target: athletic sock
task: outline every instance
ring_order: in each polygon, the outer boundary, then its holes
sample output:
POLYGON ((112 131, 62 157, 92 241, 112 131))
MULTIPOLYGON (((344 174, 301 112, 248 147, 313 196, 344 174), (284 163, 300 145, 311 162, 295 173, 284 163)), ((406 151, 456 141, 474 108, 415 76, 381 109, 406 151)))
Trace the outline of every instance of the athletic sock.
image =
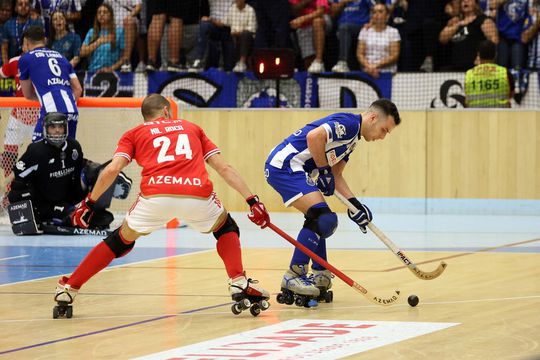
MULTIPOLYGON (((315 251, 314 252, 320 257, 325 260, 327 260, 326 243, 326 239, 324 238, 320 238, 319 243, 315 251)), ((325 270, 325 268, 317 262, 313 261, 312 268, 316 270, 325 270)))
POLYGON ((106 243, 102 241, 92 249, 75 270, 67 282, 71 286, 78 289, 87 282, 90 278, 110 264, 115 257, 115 255, 106 243))
POLYGON ((223 262, 225 266, 228 276, 232 279, 244 273, 242 262, 241 247, 239 237, 236 232, 231 231, 221 235, 218 240, 216 245, 217 251, 223 262))
MULTIPOLYGON (((309 229, 304 227, 300 231, 297 238, 298 242, 305 246, 312 251, 314 251, 317 249, 319 242, 319 237, 316 233, 309 229)), ((300 249, 295 248, 291 262, 290 266, 301 264, 308 264, 310 259, 308 255, 304 254, 300 249)))

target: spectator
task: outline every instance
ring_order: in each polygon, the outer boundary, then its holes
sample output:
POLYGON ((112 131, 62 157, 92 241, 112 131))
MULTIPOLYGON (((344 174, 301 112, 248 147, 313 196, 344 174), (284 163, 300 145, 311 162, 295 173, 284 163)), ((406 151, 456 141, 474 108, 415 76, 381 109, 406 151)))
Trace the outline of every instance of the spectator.
POLYGON ((153 15, 152 16, 148 32, 148 58, 146 71, 157 71, 157 55, 161 42, 166 21, 169 17, 168 38, 168 51, 169 56, 166 70, 176 72, 181 71, 179 60, 182 36, 183 21, 181 17, 183 12, 190 1, 182 0, 148 0, 148 13, 153 15))
POLYGON ((337 34, 339 45, 339 56, 337 64, 332 69, 332 71, 341 73, 349 71, 348 61, 353 41, 357 39, 359 33, 363 26, 369 22, 371 9, 374 4, 374 0, 335 0, 331 5, 331 11, 332 17, 338 19, 337 34))
POLYGON ((81 41, 79 35, 69 30, 66 15, 61 11, 55 11, 51 16, 51 24, 49 32, 49 48, 57 51, 63 55, 71 64, 75 68, 78 64, 80 60, 79 53, 80 55, 81 41))
POLYGON ((270 1, 266 0, 255 0, 254 7, 257 20, 257 30, 255 38, 255 47, 260 48, 269 48, 273 47, 278 48, 284 48, 288 46, 289 30, 289 5, 288 0, 274 0, 270 1))
POLYGON ((515 72, 519 71, 525 65, 526 47, 522 42, 521 37, 527 15, 528 7, 527 0, 493 0, 497 6, 497 17, 496 21, 500 39, 498 46, 498 55, 497 64, 511 69, 515 72))
POLYGON ((292 12, 294 19, 290 21, 290 27, 296 30, 299 45, 302 57, 304 60, 304 65, 309 73, 319 73, 324 71, 323 56, 326 31, 331 28, 331 20, 330 16, 325 16, 329 9, 328 0, 288 0, 292 7, 292 12))
POLYGON ((407 11, 407 18, 403 30, 404 35, 402 48, 403 54, 403 67, 405 71, 417 71, 432 72, 434 69, 434 58, 437 48, 437 37, 444 24, 444 8, 448 0, 417 0, 411 1, 405 0, 407 11))
POLYGON ((361 30, 358 38, 357 57, 365 72, 377 79, 381 72, 388 72, 395 73, 397 69, 397 62, 399 58, 401 39, 398 30, 386 24, 390 16, 389 10, 385 4, 379 3, 372 8, 371 25, 369 28, 365 28, 361 30))
POLYGON ((30 16, 30 4, 29 0, 17 0, 15 7, 16 16, 13 17, 7 21, 4 25, 2 37, 2 62, 7 63, 9 59, 22 53, 22 35, 28 27, 34 25, 43 26, 43 23, 41 19, 32 19, 30 16))
POLYGON ((31 6, 32 18, 41 17, 47 32, 51 27, 52 14, 57 11, 63 12, 66 16, 69 28, 72 32, 74 29, 74 24, 78 22, 81 18, 81 0, 32 0, 31 6))
POLYGON ((247 69, 246 60, 252 47, 257 24, 256 23, 256 17, 254 9, 251 6, 247 5, 245 0, 235 0, 235 4, 230 7, 227 17, 224 24, 231 27, 231 35, 234 41, 239 60, 238 61, 233 69, 234 72, 245 72, 247 69))
POLYGON ((187 64, 191 64, 197 59, 197 46, 199 31, 199 25, 200 21, 203 16, 209 16, 209 5, 208 0, 183 0, 184 7, 182 13, 182 18, 183 28, 181 41, 180 60, 183 69, 187 64))
POLYGON ((221 44, 221 48, 223 57, 223 64, 226 71, 230 71, 233 67, 234 63, 234 46, 231 34, 231 30, 229 26, 225 25, 227 13, 232 3, 232 0, 209 0, 210 17, 203 16, 200 23, 196 54, 196 58, 189 70, 191 72, 197 72, 203 70, 203 61, 208 50, 206 68, 219 66, 219 56, 215 56, 215 46, 210 41, 221 44))
POLYGON ((115 16, 115 23, 118 27, 123 26, 125 41, 125 47, 123 55, 123 63, 120 68, 121 72, 132 72, 131 60, 131 56, 138 32, 138 17, 141 11, 142 6, 141 4, 141 0, 105 0, 105 2, 113 8, 115 16))
POLYGON ((540 0, 535 0, 536 4, 534 2, 529 10, 530 14, 526 20, 525 24, 525 28, 521 36, 521 40, 524 44, 528 44, 529 53, 527 63, 527 68, 533 70, 540 70, 540 31, 539 33, 540 25, 540 0))
POLYGON ((461 2, 459 15, 451 18, 441 32, 439 36, 439 41, 443 44, 451 43, 451 59, 449 67, 444 70, 465 71, 473 67, 477 52, 478 47, 481 42, 487 39, 496 44, 499 42, 498 32, 495 23, 492 19, 483 14, 477 0, 462 0, 461 2))
POLYGON ((513 91, 513 81, 510 72, 504 67, 495 64, 496 52, 496 45, 492 42, 488 40, 483 40, 478 47, 478 59, 479 64, 466 72, 465 83, 466 107, 477 108, 507 108, 511 107, 510 101, 513 91))
POLYGON ((113 8, 109 5, 104 3, 98 7, 93 29, 89 30, 82 45, 80 53, 80 57, 89 57, 88 71, 97 72, 110 72, 118 70, 123 62, 122 52, 124 48, 124 36, 123 29, 115 27, 114 15, 113 8))

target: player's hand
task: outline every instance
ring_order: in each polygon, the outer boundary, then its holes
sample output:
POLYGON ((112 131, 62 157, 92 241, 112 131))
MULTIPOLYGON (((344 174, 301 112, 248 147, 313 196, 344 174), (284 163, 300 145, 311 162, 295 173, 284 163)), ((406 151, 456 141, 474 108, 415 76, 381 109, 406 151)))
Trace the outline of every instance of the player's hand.
POLYGON ((74 210, 71 216, 71 221, 72 225, 85 229, 89 227, 90 221, 93 215, 93 209, 96 201, 90 199, 90 195, 88 194, 85 199, 76 205, 74 210))
POLYGON ((335 188, 335 183, 334 176, 332 173, 330 166, 326 166, 318 168, 319 174, 317 181, 317 186, 324 196, 329 196, 333 195, 335 188))
MULTIPOLYGON (((358 225, 360 229, 364 234, 367 233, 366 225, 373 220, 373 216, 370 210, 366 205, 362 204, 355 199, 355 205, 357 208, 357 212, 354 213, 350 210, 347 211, 349 218, 358 225), (360 204, 360 206, 357 205, 360 204)), ((351 199, 348 200, 351 201, 351 199)))
POLYGON ((267 227, 270 221, 270 217, 263 203, 259 201, 258 195, 254 195, 246 199, 246 201, 250 207, 251 213, 247 215, 251 221, 262 228, 267 227))

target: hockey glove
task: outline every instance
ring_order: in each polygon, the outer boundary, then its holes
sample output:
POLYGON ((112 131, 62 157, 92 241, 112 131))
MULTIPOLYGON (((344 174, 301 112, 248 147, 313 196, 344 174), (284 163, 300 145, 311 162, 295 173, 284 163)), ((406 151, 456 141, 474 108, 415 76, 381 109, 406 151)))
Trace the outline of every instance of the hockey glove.
POLYGON ((331 166, 326 166, 318 168, 319 174, 317 181, 317 186, 324 196, 329 196, 333 195, 335 188, 335 184, 334 177, 331 171, 331 166))
POLYGON ((259 201, 258 195, 254 195, 246 199, 246 201, 250 207, 251 213, 247 215, 251 221, 262 228, 267 227, 270 221, 269 213, 267 211, 263 203, 259 201))
POLYGON ((356 198, 350 198, 349 201, 356 207, 357 211, 354 213, 350 210, 347 211, 349 218, 358 225, 360 229, 364 234, 368 232, 366 228, 367 224, 372 221, 373 217, 371 212, 369 208, 365 205, 360 203, 356 198))
POLYGON ((90 195, 88 194, 85 199, 76 205, 74 210, 71 216, 71 221, 72 225, 85 229, 89 227, 90 221, 93 215, 94 209, 95 201, 90 199, 90 195))

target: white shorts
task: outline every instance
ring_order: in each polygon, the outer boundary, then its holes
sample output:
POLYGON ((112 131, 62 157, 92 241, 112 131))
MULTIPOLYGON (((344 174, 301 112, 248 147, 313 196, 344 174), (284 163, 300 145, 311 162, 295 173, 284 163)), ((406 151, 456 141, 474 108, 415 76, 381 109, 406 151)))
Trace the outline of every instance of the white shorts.
MULTIPOLYGON (((303 28, 298 28, 296 31, 297 36, 302 58, 304 59, 313 55, 315 55, 315 51, 313 33, 313 27, 311 26, 303 28)), ((324 14, 325 26, 325 32, 327 35, 332 28, 332 21, 330 15, 324 14)))
POLYGON ((160 196, 144 198, 140 194, 128 212, 125 220, 130 228, 135 231, 142 234, 147 234, 162 227, 174 218, 180 219, 194 229, 202 233, 208 233, 216 229, 214 228, 225 220, 226 211, 221 202, 214 192, 210 197, 206 199, 186 197, 160 196))

